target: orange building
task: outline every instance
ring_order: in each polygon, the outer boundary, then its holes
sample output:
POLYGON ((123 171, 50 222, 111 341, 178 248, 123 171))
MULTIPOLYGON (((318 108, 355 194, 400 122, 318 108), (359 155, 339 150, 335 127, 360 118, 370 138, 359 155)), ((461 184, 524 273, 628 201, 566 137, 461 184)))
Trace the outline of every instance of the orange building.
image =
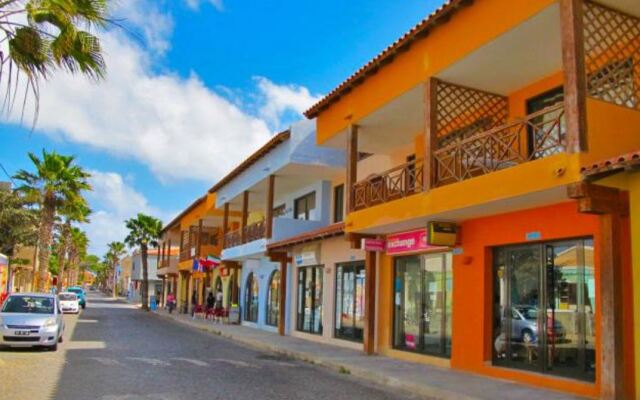
POLYGON ((610 176, 594 175, 589 172, 606 160, 640 150, 640 2, 621 0, 531 0, 515 3, 509 0, 448 1, 328 94, 304 114, 317 120, 317 143, 347 150, 345 193, 347 214, 345 224, 348 239, 367 250, 366 275, 377 283, 367 289, 364 346, 366 352, 443 366, 588 396, 606 398, 635 398, 638 375, 635 365, 640 346, 633 309, 640 306, 640 256, 630 243, 638 243, 640 212, 632 200, 638 197, 637 172, 610 176), (371 159, 378 170, 370 172, 371 159))

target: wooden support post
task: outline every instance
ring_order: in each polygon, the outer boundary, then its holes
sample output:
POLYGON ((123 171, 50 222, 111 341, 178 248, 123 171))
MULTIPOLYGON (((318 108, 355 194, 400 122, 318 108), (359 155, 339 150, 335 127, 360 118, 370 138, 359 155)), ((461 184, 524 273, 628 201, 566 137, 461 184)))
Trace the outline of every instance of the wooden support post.
MULTIPOLYGON (((184 231, 181 230, 180 233, 179 254, 179 258, 180 260, 183 251, 184 243, 184 231)), ((182 261, 181 259, 180 261, 182 261)))
POLYGON ((430 190, 432 185, 435 181, 434 176, 435 172, 435 164, 433 158, 433 153, 436 149, 437 137, 437 92, 438 80, 435 78, 429 78, 424 85, 424 114, 425 122, 423 168, 423 178, 422 187, 424 192, 430 190))
POLYGON ((243 192, 243 197, 241 223, 241 242, 242 244, 246 243, 246 230, 248 215, 248 208, 249 194, 248 190, 243 192))
POLYGON ((357 181, 358 144, 358 126, 353 124, 348 127, 347 138, 346 182, 345 187, 346 211, 347 214, 353 210, 354 206, 354 201, 353 194, 354 186, 357 181))
POLYGON ((265 221, 266 225, 265 230, 266 228, 266 239, 272 239, 273 221, 274 195, 275 183, 275 175, 270 175, 269 177, 267 195, 266 204, 267 202, 266 209, 266 219, 265 221))
POLYGON ((583 0, 560 0, 560 15, 562 52, 564 75, 564 108, 567 135, 566 140, 566 152, 575 153, 588 150, 586 114, 586 78, 584 50, 583 7, 583 0))
POLYGON ((201 250, 202 244, 203 224, 203 220, 199 219, 198 225, 197 242, 196 240, 197 245, 196 250, 196 256, 200 258, 202 255, 201 250))
POLYGON ((222 233, 222 249, 226 248, 226 236, 228 232, 229 218, 229 203, 225 203, 224 206, 223 220, 222 233))
POLYGON ((286 303, 287 281, 287 273, 288 261, 286 257, 284 257, 279 260, 280 262, 280 275, 279 300, 278 332, 280 336, 285 336, 286 309, 286 303))
POLYGON ((624 399, 624 370, 623 327, 622 269, 621 242, 621 216, 626 214, 629 208, 627 195, 616 189, 582 182, 568 187, 568 197, 578 200, 578 211, 582 213, 596 214, 600 216, 601 238, 599 245, 599 272, 598 276, 600 287, 600 320, 601 344, 598 356, 600 361, 599 365, 601 388, 600 399, 624 399))
POLYGON ((371 355, 375 353, 375 314, 376 292, 376 253, 368 251, 365 254, 365 319, 363 348, 366 354, 371 355))
POLYGON ((167 265, 170 266, 171 264, 171 239, 169 239, 167 245, 167 249, 165 249, 165 256, 167 260, 167 265))

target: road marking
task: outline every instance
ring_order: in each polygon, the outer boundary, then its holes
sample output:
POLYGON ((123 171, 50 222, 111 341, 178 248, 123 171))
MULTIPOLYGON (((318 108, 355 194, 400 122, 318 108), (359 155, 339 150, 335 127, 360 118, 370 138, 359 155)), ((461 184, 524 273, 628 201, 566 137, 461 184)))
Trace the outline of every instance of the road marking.
POLYGON ((172 365, 168 362, 157 359, 150 358, 136 357, 127 357, 127 359, 141 362, 154 366, 169 366, 172 365))
POLYGON ((71 341, 66 344, 66 348, 74 350, 83 349, 106 349, 106 344, 102 341, 71 341))
POLYGON ((89 357, 87 358, 96 361, 101 364, 107 366, 111 366, 120 365, 120 364, 117 360, 109 358, 99 357, 89 357))
POLYGON ((79 319, 78 318, 77 323, 98 323, 98 320, 92 319, 79 319))
POLYGON ((259 368, 259 366, 257 365, 250 364, 247 362, 237 360, 233 360, 216 358, 217 359, 212 359, 212 361, 224 363, 232 365, 237 367, 252 368, 259 368))
POLYGON ((186 362, 197 366, 204 367, 208 366, 208 363, 200 360, 187 358, 175 357, 177 358, 170 358, 173 360, 186 362))

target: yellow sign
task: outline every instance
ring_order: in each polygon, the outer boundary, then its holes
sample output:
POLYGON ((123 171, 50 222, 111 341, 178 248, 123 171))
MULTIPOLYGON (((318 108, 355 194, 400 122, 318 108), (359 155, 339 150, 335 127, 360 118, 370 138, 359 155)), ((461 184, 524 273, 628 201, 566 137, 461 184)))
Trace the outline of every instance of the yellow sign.
POLYGON ((457 241, 458 227, 455 223, 449 222, 444 222, 432 221, 428 223, 428 227, 427 244, 434 246, 447 246, 451 247, 456 245, 457 241))

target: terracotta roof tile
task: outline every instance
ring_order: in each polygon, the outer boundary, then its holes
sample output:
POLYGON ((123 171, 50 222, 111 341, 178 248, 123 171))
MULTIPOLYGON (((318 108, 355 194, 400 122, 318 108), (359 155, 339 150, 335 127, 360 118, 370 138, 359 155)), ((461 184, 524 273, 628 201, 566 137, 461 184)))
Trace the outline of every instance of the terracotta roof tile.
POLYGON ((463 6, 470 4, 473 0, 447 0, 438 8, 368 62, 360 68, 308 110, 303 113, 309 119, 316 117, 320 112, 356 86, 360 84, 370 75, 376 73, 379 68, 388 63, 400 52, 407 50, 415 40, 421 39, 427 36, 430 29, 434 27, 441 22, 445 21, 457 10, 463 6))
POLYGON ((604 175, 623 169, 640 169, 640 150, 621 155, 615 157, 600 161, 591 165, 582 167, 581 171, 583 175, 589 178, 596 178, 602 175, 604 175))
POLYGON ((340 235, 344 233, 344 222, 336 223, 321 228, 306 232, 297 236, 276 242, 272 243, 267 246, 267 250, 283 250, 290 247, 312 241, 323 239, 329 237, 340 235))

